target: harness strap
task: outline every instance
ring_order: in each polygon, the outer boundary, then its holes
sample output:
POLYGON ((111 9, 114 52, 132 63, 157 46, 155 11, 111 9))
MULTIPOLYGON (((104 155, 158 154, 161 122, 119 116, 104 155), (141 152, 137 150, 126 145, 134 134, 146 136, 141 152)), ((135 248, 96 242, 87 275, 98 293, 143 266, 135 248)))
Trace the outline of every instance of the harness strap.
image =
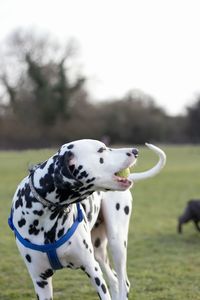
POLYGON ((48 258, 51 266, 53 270, 55 270, 62 269, 63 267, 58 257, 56 249, 51 249, 53 250, 49 250, 47 253, 48 258))
POLYGON ((76 219, 72 225, 64 235, 58 240, 53 243, 42 245, 35 244, 30 242, 22 237, 15 227, 13 223, 13 212, 11 208, 11 211, 10 216, 8 219, 8 223, 11 229, 14 233, 16 237, 26 248, 30 248, 30 249, 42 252, 47 253, 48 258, 51 265, 54 270, 60 269, 63 267, 62 266, 57 255, 56 249, 62 245, 69 240, 76 230, 80 222, 81 223, 83 219, 83 214, 79 203, 77 203, 77 209, 78 213, 76 219))

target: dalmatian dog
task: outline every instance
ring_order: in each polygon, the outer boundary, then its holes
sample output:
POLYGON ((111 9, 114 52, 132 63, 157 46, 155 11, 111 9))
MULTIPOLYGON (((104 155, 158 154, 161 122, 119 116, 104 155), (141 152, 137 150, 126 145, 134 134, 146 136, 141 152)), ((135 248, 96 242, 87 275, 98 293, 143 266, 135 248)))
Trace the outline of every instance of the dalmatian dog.
MULTIPOLYGON (((127 262, 128 231, 132 208, 132 195, 129 188, 125 191, 113 191, 101 192, 101 209, 96 223, 91 232, 92 240, 94 248, 95 256, 99 263, 103 271, 107 276, 111 294, 113 300, 123 300, 128 299, 128 296, 130 288, 130 283, 128 279, 126 266, 127 262), (111 254, 115 270, 113 271, 110 266, 107 248, 109 248, 109 254, 111 254)), ((154 176, 160 172, 166 163, 166 155, 161 149, 151 144, 146 143, 146 146, 156 154, 160 158, 157 164, 149 170, 143 172, 130 174, 128 178, 135 183, 141 180, 147 179, 154 176)), ((88 206, 86 210, 89 217, 91 211, 88 206)), ((83 204, 84 205, 88 204, 87 199, 83 204)))
MULTIPOLYGON (((108 277, 112 299, 119 300, 126 299, 128 294, 124 295, 124 291, 129 285, 126 274, 126 254, 124 250, 127 246, 128 223, 131 211, 131 196, 129 190, 134 179, 138 180, 153 176, 162 168, 158 165, 143 174, 130 174, 130 179, 117 176, 117 172, 125 168, 133 166, 137 160, 138 152, 135 148, 112 149, 105 146, 102 142, 86 139, 64 144, 57 153, 44 162, 33 168, 29 175, 21 181, 14 195, 9 222, 10 227, 15 233, 17 246, 23 258, 33 282, 38 300, 53 300, 52 276, 57 269, 68 267, 74 269, 81 268, 88 276, 100 299, 105 300, 111 299, 110 293, 103 277, 102 270, 108 277), (106 260, 107 252, 107 243, 114 249, 118 235, 114 229, 115 225, 118 221, 118 212, 123 204, 124 216, 120 218, 120 222, 125 220, 123 225, 125 232, 123 239, 124 249, 118 248, 114 259, 117 275, 112 271, 106 260), (115 208, 111 207, 113 212, 107 213, 107 202, 111 200, 115 204, 115 208), (119 251, 123 251, 123 261, 118 264, 119 251), (126 276, 126 288, 124 288, 124 280, 126 276), (111 223, 111 232, 107 231, 111 223)), ((121 236, 120 245, 122 240, 121 236)))
POLYGON ((22 256, 26 264, 34 285, 38 300, 49 300, 53 298, 52 291, 52 276, 54 271, 58 266, 75 268, 81 268, 89 277, 101 300, 107 300, 111 299, 99 265, 95 258, 91 238, 90 231, 98 216, 100 209, 100 191, 114 190, 123 191, 131 187, 132 183, 130 180, 119 177, 115 175, 118 171, 133 165, 136 161, 138 153, 136 149, 129 148, 121 149, 108 149, 103 143, 93 140, 80 140, 62 146, 57 153, 33 170, 29 176, 22 180, 14 196, 9 224, 15 232, 17 245, 22 256), (75 205, 96 191, 98 193, 94 197, 94 212, 91 216, 90 223, 81 207, 75 205), (78 225, 75 231, 66 242, 57 247, 57 244, 78 221, 78 225), (56 246, 56 252, 52 249, 52 245, 56 246), (41 244, 47 247, 40 248, 41 244), (59 260, 59 264, 54 262, 59 260))

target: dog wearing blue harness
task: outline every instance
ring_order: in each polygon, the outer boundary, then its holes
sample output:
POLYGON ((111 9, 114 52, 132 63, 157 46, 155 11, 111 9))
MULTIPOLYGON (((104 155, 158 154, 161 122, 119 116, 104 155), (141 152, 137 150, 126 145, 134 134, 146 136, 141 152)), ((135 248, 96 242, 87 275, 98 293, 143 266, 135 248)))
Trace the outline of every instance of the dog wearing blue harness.
POLYGON ((25 262, 34 285, 35 291, 39 300, 53 300, 52 277, 55 271, 61 268, 69 267, 74 269, 81 268, 89 277, 100 299, 105 300, 110 300, 111 298, 99 265, 95 258, 91 237, 91 231, 95 224, 99 215, 100 211, 102 196, 101 191, 124 191, 128 189, 132 186, 132 181, 114 175, 121 170, 131 166, 136 162, 138 153, 136 149, 129 148, 113 149, 108 148, 101 142, 94 140, 80 140, 63 145, 56 154, 34 168, 27 177, 22 180, 17 189, 14 196, 9 220, 9 224, 15 235, 18 248, 25 262), (88 205, 90 206, 90 214, 87 213, 88 205))

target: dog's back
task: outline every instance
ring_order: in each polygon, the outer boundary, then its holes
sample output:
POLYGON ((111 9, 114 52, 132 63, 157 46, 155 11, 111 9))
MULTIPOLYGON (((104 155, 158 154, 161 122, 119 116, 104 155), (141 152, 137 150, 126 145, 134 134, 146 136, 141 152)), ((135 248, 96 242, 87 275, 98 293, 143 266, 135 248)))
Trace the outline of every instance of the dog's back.
POLYGON ((199 230, 198 222, 200 221, 200 200, 198 199, 192 199, 188 201, 187 205, 183 214, 179 217, 178 226, 178 232, 181 233, 182 233, 182 225, 187 222, 192 221, 194 222, 197 229, 199 230))

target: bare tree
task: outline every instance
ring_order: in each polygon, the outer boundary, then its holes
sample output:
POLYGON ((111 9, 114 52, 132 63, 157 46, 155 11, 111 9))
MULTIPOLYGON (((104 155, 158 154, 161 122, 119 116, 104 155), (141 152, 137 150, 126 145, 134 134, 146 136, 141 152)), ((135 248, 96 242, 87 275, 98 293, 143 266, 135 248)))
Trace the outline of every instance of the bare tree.
POLYGON ((1 70, 1 83, 6 90, 9 98, 8 105, 12 108, 13 114, 18 114, 21 120, 28 118, 47 126, 55 123, 58 118, 70 117, 70 110, 75 100, 74 95, 80 90, 84 88, 85 78, 77 72, 73 79, 71 75, 73 71, 70 67, 77 51, 72 40, 67 44, 62 51, 57 42, 52 41, 48 36, 42 36, 32 32, 17 31, 12 34, 8 40, 7 49, 3 60, 7 62, 1 70), (23 113, 26 109, 26 114, 23 113))

